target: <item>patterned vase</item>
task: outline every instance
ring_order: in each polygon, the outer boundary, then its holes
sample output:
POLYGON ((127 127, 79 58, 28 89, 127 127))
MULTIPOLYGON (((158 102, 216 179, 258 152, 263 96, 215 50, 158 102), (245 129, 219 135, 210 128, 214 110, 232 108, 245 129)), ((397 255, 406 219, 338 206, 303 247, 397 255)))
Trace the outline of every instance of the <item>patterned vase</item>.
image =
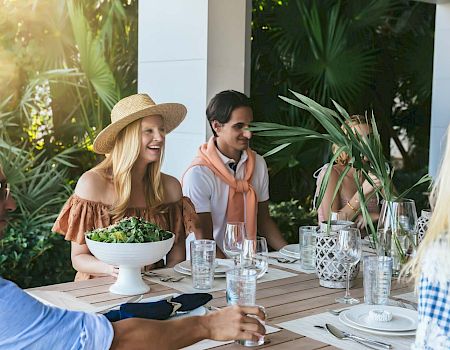
POLYGON ((421 216, 418 218, 416 226, 416 230, 418 237, 418 243, 420 244, 422 241, 428 228, 428 223, 430 219, 432 214, 431 210, 427 209, 421 211, 421 216))
MULTIPOLYGON (((316 237, 316 250, 315 248, 316 258, 315 263, 317 276, 318 276, 320 285, 329 288, 346 288, 346 267, 339 261, 334 252, 336 244, 337 244, 338 230, 344 228, 354 226, 354 223, 350 221, 331 221, 329 227, 326 222, 321 223, 319 232, 316 237)), ((350 268, 350 287, 353 286, 355 280, 359 272, 360 264, 358 263, 350 268)))

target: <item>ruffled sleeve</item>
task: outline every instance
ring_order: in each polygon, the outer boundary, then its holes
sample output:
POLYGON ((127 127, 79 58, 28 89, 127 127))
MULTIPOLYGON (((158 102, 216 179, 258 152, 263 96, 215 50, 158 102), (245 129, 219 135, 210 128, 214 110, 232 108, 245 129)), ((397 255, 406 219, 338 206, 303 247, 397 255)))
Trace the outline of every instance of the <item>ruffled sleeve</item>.
POLYGON ((187 236, 192 232, 194 232, 197 236, 201 233, 200 230, 200 223, 198 215, 195 210, 195 208, 191 200, 187 197, 183 197, 182 200, 183 214, 183 218, 186 236, 187 236))
POLYGON ((101 202, 97 202, 91 201, 81 198, 74 194, 67 200, 53 226, 52 231, 59 233, 65 236, 66 240, 75 242, 79 244, 85 244, 85 232, 89 231, 93 229, 105 227, 111 224, 111 218, 109 212, 109 208, 101 202))

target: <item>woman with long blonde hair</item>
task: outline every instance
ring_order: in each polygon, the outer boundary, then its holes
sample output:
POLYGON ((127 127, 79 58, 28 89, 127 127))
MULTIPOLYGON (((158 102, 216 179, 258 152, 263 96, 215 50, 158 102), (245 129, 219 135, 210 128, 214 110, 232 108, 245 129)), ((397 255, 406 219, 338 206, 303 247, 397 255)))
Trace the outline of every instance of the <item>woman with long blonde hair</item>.
MULTIPOLYGON (((363 217, 360 212, 361 199, 354 178, 355 169, 351 168, 345 176, 339 188, 335 197, 333 198, 334 193, 338 184, 339 177, 344 171, 350 160, 349 156, 346 152, 341 152, 336 159, 335 164, 330 165, 332 168, 328 181, 325 193, 321 203, 318 209, 318 219, 319 223, 328 220, 332 212, 337 213, 339 219, 350 220, 354 218, 357 227, 361 229, 365 228, 366 224, 363 217)), ((370 182, 361 178, 360 184, 364 195, 368 199, 368 210, 372 221, 377 221, 379 216, 379 208, 376 196, 372 195, 375 190, 370 182)), ((370 120, 360 115, 351 115, 349 125, 354 132, 363 136, 368 135, 372 132, 372 128, 370 120)), ((316 191, 316 198, 319 192, 322 180, 328 165, 322 167, 318 176, 316 191)), ((338 151, 338 146, 333 144, 332 149, 333 155, 338 151)), ((374 184, 379 185, 380 183, 378 179, 373 177, 374 184)))
POLYGON ((72 241, 71 257, 73 266, 78 272, 76 280, 88 279, 100 275, 118 276, 118 268, 100 261, 93 256, 85 243, 84 234, 90 230, 107 226, 123 218, 132 216, 141 217, 175 234, 175 244, 165 259, 169 267, 185 259, 185 242, 186 232, 196 231, 197 219, 193 206, 189 199, 182 196, 181 187, 177 179, 160 171, 166 135, 180 124, 186 115, 186 109, 183 105, 174 103, 155 104, 149 96, 144 94, 138 94, 124 98, 116 104, 111 112, 112 123, 100 132, 94 142, 94 152, 101 154, 106 154, 106 158, 98 165, 81 176, 73 194, 65 204, 54 225, 53 230, 64 235, 66 240, 72 241))
POLYGON ((418 313, 419 324, 416 333, 416 339, 413 349, 450 349, 450 238, 450 212, 449 208, 450 198, 450 128, 448 128, 446 146, 439 173, 434 183, 430 198, 430 203, 433 211, 424 240, 420 244, 416 255, 412 261, 404 267, 402 276, 411 271, 411 277, 415 279, 419 294, 418 313))

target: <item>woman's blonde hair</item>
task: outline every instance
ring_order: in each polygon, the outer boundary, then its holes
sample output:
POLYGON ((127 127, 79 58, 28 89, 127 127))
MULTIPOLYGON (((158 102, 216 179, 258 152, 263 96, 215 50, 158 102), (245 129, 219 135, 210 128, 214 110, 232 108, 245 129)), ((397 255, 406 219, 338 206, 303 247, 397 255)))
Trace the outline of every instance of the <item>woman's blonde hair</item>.
MULTIPOLYGON (((346 124, 350 126, 364 125, 368 125, 372 130, 372 125, 370 119, 361 115, 352 115, 351 117, 350 115, 350 120, 346 121, 346 124)), ((335 161, 336 163, 344 166, 347 165, 350 160, 350 159, 349 155, 345 152, 341 152, 338 156, 335 161)), ((335 154, 339 148, 339 146, 333 143, 332 148, 332 153, 335 154)), ((341 126, 342 130, 346 130, 344 126, 341 126)))
POLYGON ((426 251, 432 243, 449 234, 450 212, 448 206, 450 199, 450 127, 447 130, 447 137, 445 151, 444 155, 442 159, 439 172, 433 186, 430 197, 430 203, 432 210, 432 214, 424 240, 420 244, 416 256, 406 265, 401 274, 405 275, 409 272, 411 272, 411 277, 415 279, 417 284, 421 271, 421 263, 426 251))
MULTIPOLYGON (((113 148, 110 154, 99 164, 94 169, 99 171, 105 178, 112 179, 115 191, 115 199, 110 212, 115 220, 123 218, 126 210, 128 208, 131 194, 131 175, 132 169, 139 155, 141 148, 141 118, 131 123, 120 132, 117 137, 113 148)), ((161 151, 161 156, 159 160, 148 164, 146 171, 144 183, 144 195, 147 208, 155 207, 163 202, 164 193, 160 170, 163 154, 161 151)))

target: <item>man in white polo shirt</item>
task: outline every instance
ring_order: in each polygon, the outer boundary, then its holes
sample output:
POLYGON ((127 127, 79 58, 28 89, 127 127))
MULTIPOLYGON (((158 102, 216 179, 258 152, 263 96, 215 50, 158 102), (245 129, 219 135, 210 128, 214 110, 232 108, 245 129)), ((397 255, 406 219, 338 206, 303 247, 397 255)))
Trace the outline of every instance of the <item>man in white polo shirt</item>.
MULTIPOLYGON (((267 166, 264 159, 249 148, 251 133, 248 129, 249 125, 253 120, 253 115, 250 99, 245 95, 237 91, 227 90, 219 93, 211 99, 206 111, 207 117, 214 135, 208 142, 200 147, 198 155, 183 176, 183 194, 191 199, 199 215, 203 237, 196 238, 215 239, 218 247, 218 257, 224 257, 223 250, 223 240, 227 221, 245 221, 247 233, 251 236, 261 235, 265 237, 271 247, 278 250, 286 244, 277 226, 270 216, 268 207, 269 193, 269 180, 267 166)), ((193 239, 189 236, 187 243, 193 239)))

